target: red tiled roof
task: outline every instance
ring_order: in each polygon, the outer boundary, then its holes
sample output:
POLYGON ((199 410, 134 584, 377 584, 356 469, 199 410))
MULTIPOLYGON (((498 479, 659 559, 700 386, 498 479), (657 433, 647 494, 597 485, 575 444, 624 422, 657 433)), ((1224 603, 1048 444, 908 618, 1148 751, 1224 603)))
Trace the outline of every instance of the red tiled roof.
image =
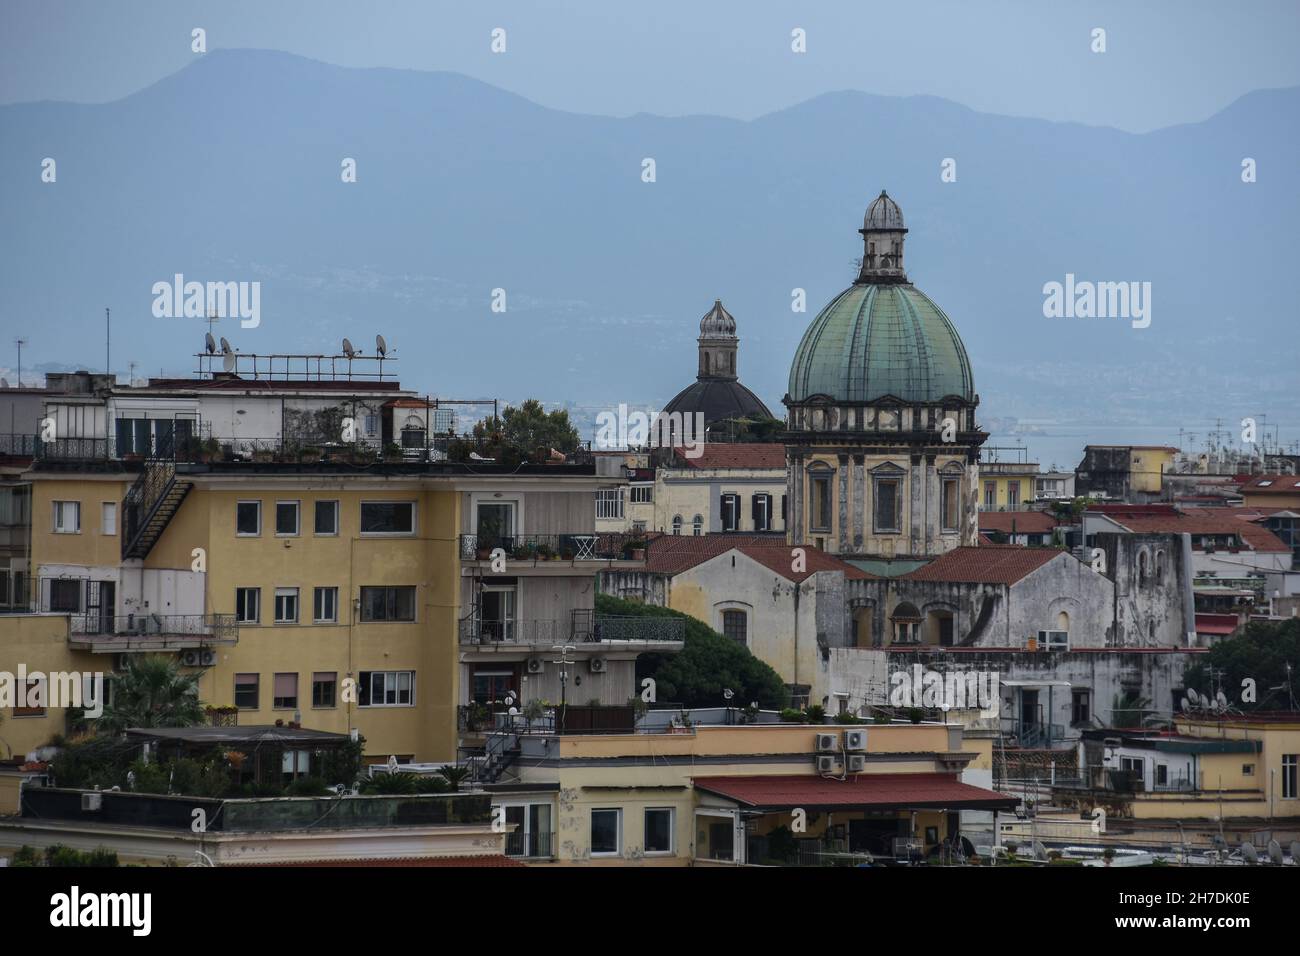
POLYGON ((691 569, 733 549, 738 550, 789 580, 797 583, 820 571, 843 571, 849 579, 870 579, 874 576, 811 545, 799 545, 805 552, 805 570, 797 573, 791 570, 793 546, 786 543, 783 537, 722 533, 702 535, 661 535, 650 540, 647 547, 646 571, 672 575, 691 569))
POLYGON ((681 467, 732 469, 786 469, 785 445, 773 443, 705 443, 698 449, 702 454, 694 458, 686 457, 686 449, 676 448, 676 464, 681 467))
POLYGON ((1237 616, 1232 614, 1197 613, 1195 617, 1195 631, 1199 634, 1206 634, 1229 635, 1236 631, 1240 623, 1237 616))
POLYGON ((960 782, 950 773, 892 773, 888 774, 858 774, 843 780, 818 776, 729 776, 692 778, 695 789, 717 794, 751 808, 776 810, 795 807, 823 811, 844 808, 876 808, 1013 809, 1018 802, 1017 798, 960 782))
POLYGON ((1226 513, 1227 509, 1200 509, 1194 508, 1184 512, 1146 516, 1107 515, 1113 520, 1133 533, 1235 534, 1240 536, 1249 548, 1259 552, 1288 552, 1286 545, 1270 531, 1255 524, 1241 515, 1226 513))
POLYGON ((1253 476, 1240 487, 1241 494, 1289 494, 1300 495, 1300 476, 1292 475, 1269 474, 1253 476))
POLYGON ((956 548, 902 577, 909 580, 971 583, 1014 584, 1050 561, 1067 552, 1051 548, 1031 548, 1014 545, 984 545, 976 547, 966 546, 956 548))
POLYGON ((981 533, 994 532, 1025 534, 1040 534, 1052 532, 1058 525, 1058 521, 1054 515, 1042 511, 998 512, 985 511, 979 513, 979 529, 981 533))
POLYGON ((229 865, 272 868, 295 867, 420 867, 524 867, 523 862, 501 855, 424 857, 342 859, 265 863, 242 863, 229 865))

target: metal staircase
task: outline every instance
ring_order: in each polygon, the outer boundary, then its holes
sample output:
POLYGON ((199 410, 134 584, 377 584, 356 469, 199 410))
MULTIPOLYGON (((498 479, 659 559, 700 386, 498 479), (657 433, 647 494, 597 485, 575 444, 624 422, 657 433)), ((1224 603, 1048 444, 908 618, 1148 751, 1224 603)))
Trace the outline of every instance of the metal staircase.
POLYGON ((129 490, 124 501, 124 533, 122 537, 122 557, 143 559, 148 555, 192 487, 192 482, 177 475, 174 462, 169 460, 151 459, 145 463, 143 471, 129 490))

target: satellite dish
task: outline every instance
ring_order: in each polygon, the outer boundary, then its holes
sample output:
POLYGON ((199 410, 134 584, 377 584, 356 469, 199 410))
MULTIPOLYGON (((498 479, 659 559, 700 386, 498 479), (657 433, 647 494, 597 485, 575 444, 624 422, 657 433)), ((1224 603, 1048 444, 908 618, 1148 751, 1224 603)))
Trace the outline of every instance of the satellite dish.
POLYGON ((234 352, 227 339, 224 336, 220 338, 220 346, 223 354, 228 354, 234 352))
POLYGON ((1187 699, 1194 705, 1200 704, 1200 697, 1194 689, 1187 689, 1187 699))
POLYGON ((6 378, 0 378, 0 388, 10 388, 9 384, 6 378))
POLYGON ((208 354, 213 354, 216 350, 216 344, 212 334, 209 332, 205 334, 205 347, 208 354))
POLYGON ((348 338, 344 338, 342 344, 342 349, 345 355, 350 359, 357 353, 348 338))
POLYGON ((1284 865, 1284 855, 1280 844, 1276 839, 1272 839, 1268 842, 1267 849, 1268 855, 1271 862, 1277 865, 1284 865))
POLYGON ((1300 866, 1300 841, 1292 841, 1290 845, 1290 853, 1293 864, 1300 866))
POLYGON ((1186 711, 1191 710, 1190 700, 1186 697, 1181 698, 1181 710, 1186 711))
POLYGON ((730 701, 734 696, 734 691, 729 688, 725 688, 723 693, 724 699, 730 701))
POLYGON ((232 372, 235 370, 236 362, 236 358, 234 353, 228 351, 223 353, 223 369, 227 372, 232 372))
POLYGON ((1221 689, 1216 695, 1216 699, 1221 709, 1226 709, 1228 705, 1228 701, 1224 693, 1221 689))
POLYGON ((387 768, 390 773, 396 773, 399 765, 395 755, 390 755, 387 762, 387 768))
POLYGON ((379 356, 385 356, 387 351, 386 341, 382 335, 376 335, 376 350, 379 356))
POLYGON ((1243 842, 1241 848, 1241 853, 1244 860, 1250 864, 1255 864, 1259 862, 1259 856, 1254 846, 1248 842, 1243 842))

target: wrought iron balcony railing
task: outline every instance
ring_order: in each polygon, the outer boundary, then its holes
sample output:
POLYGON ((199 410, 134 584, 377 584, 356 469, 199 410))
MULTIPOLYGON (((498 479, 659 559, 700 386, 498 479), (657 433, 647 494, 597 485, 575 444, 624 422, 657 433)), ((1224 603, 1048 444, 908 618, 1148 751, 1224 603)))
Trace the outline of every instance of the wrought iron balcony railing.
POLYGON ((462 560, 488 560, 495 549, 503 549, 507 560, 532 562, 567 561, 644 560, 645 537, 632 533, 593 533, 503 535, 497 534, 464 534, 460 536, 460 554, 462 560))
POLYGON ((526 833, 521 829, 517 829, 506 836, 505 856, 528 859, 548 859, 554 857, 555 834, 550 832, 534 833, 526 833))

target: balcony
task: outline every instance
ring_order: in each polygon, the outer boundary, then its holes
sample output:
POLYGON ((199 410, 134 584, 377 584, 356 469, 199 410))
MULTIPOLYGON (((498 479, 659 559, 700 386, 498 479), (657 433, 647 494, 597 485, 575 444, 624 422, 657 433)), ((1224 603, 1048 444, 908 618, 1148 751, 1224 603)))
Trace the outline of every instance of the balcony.
POLYGON ((560 643, 656 643, 684 641, 685 620, 673 617, 622 616, 596 616, 575 611, 570 620, 535 619, 495 621, 466 618, 459 621, 459 640, 461 644, 476 645, 508 644, 551 647, 560 643))
POLYGON ((567 562, 588 561, 644 560, 645 540, 643 535, 611 532, 603 533, 586 533, 509 535, 487 534, 461 534, 460 539, 461 561, 488 560, 493 550, 499 548, 504 550, 507 560, 515 562, 529 562, 535 565, 555 561, 567 562))
POLYGON ((234 614, 155 615, 151 614, 105 615, 92 613, 70 615, 70 644, 75 648, 100 653, 110 653, 130 651, 169 651, 221 645, 234 645, 239 638, 234 614))

